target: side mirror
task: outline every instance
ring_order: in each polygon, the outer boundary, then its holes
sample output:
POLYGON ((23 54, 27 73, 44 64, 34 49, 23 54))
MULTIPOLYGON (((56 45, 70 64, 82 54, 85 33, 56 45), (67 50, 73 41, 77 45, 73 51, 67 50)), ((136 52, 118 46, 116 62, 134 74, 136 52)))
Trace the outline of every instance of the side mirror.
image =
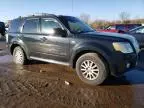
POLYGON ((67 35, 67 31, 62 29, 63 28, 54 28, 56 29, 52 29, 46 30, 46 32, 44 33, 51 35, 55 35, 63 37, 66 37, 67 35))
POLYGON ((57 35, 61 36, 62 37, 66 37, 67 35, 67 31, 62 29, 63 28, 55 28, 54 30, 54 34, 57 35))

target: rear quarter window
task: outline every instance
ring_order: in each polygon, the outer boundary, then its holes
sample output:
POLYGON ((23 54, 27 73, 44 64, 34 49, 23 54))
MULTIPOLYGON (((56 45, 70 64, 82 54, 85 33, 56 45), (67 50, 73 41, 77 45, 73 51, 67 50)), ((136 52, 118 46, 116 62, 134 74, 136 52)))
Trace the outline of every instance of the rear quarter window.
POLYGON ((17 20, 12 20, 10 23, 9 28, 9 32, 15 32, 13 33, 20 32, 20 30, 22 26, 23 20, 21 19, 15 19, 17 20))

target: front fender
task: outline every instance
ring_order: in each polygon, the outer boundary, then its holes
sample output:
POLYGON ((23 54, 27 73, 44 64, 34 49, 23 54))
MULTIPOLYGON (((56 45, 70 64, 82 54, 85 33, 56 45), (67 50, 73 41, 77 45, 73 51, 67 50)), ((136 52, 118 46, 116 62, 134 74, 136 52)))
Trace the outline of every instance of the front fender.
POLYGON ((72 50, 70 62, 70 64, 73 68, 74 67, 76 62, 75 59, 78 57, 76 56, 80 56, 84 53, 90 52, 94 52, 98 54, 104 58, 108 64, 109 68, 111 72, 114 71, 112 67, 112 65, 111 58, 110 58, 112 53, 110 49, 107 47, 103 45, 96 43, 98 44, 94 43, 83 43, 85 44, 80 44, 74 47, 72 50))

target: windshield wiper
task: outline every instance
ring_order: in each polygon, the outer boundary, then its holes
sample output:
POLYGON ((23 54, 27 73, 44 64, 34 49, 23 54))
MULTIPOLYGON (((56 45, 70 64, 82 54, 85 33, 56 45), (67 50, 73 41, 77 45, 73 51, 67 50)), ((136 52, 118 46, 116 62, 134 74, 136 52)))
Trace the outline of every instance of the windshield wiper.
POLYGON ((90 31, 81 31, 77 33, 83 33, 94 32, 94 30, 90 31))

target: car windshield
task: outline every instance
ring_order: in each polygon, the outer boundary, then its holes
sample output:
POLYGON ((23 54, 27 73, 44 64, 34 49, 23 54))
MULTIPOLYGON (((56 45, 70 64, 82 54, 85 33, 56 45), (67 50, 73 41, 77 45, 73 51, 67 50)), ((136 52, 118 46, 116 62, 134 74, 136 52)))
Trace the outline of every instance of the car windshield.
POLYGON ((83 22, 77 18, 69 16, 60 16, 60 19, 64 24, 72 33, 77 33, 75 34, 80 33, 92 32, 96 31, 94 30, 88 25, 83 22))
POLYGON ((144 28, 144 26, 139 26, 141 27, 137 27, 133 29, 129 30, 129 32, 132 32, 137 30, 140 29, 144 28))

